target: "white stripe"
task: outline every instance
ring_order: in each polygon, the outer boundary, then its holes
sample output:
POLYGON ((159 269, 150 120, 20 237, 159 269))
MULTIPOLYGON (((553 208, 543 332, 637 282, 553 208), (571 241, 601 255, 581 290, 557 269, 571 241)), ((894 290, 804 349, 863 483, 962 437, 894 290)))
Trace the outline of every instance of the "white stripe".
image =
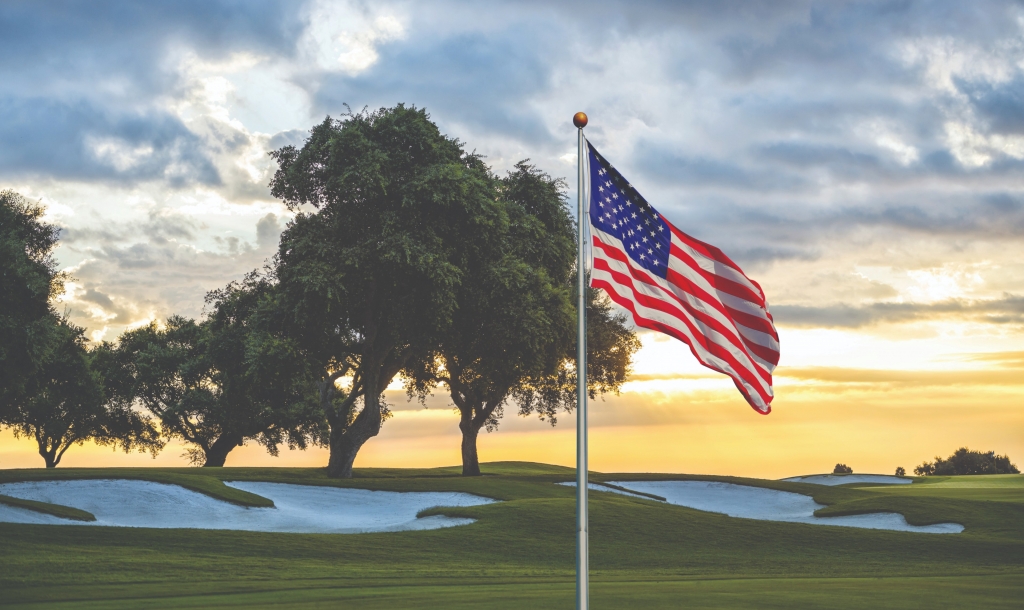
POLYGON ((762 331, 745 326, 741 322, 737 321, 734 323, 736 328, 745 338, 751 342, 776 352, 779 352, 779 343, 775 338, 762 331))
POLYGON ((672 244, 684 251, 692 256, 697 265, 706 271, 716 275, 743 285, 763 299, 765 295, 746 276, 727 265, 707 256, 680 240, 673 232, 672 237, 672 244))
MULTIPOLYGON (((638 292, 653 299, 669 303, 709 341, 728 351, 733 358, 756 378, 759 385, 770 395, 771 387, 757 373, 755 368, 760 368, 768 372, 766 367, 758 365, 746 349, 738 347, 726 336, 697 319, 675 302, 668 293, 670 282, 654 276, 655 285, 640 280, 631 270, 632 260, 627 256, 630 265, 603 256, 600 248, 595 248, 595 259, 604 260, 610 268, 634 279, 634 285, 638 292)), ((728 329, 733 328, 735 341, 742 345, 742 341, 731 320, 720 321, 728 329)), ((671 315, 662 312, 661 316, 671 315)), ((676 323, 673 328, 680 328, 676 323)), ((630 295, 630 300, 636 301, 630 295)), ((687 331, 688 336, 693 336, 687 331)), ((643 306, 637 303, 638 307, 643 306)), ((720 312, 713 312, 720 315, 720 312)))
MULTIPOLYGON (((660 290, 670 293, 721 324, 725 329, 730 330, 737 343, 742 344, 742 337, 750 333, 762 334, 759 331, 743 327, 729 316, 696 295, 667 280, 653 276, 660 290)), ((685 312, 686 316, 707 335, 710 332, 718 332, 706 327, 704 323, 696 320, 678 304, 674 303, 668 295, 642 290, 647 295, 660 300, 667 300, 685 312)), ((605 259, 614 269, 636 279, 636 274, 632 271, 638 268, 627 254, 628 267, 613 259, 605 259)), ((744 345, 741 357, 734 344, 724 337, 722 341, 716 341, 729 349, 741 364, 748 357, 755 357, 744 345)), ((593 230, 602 242, 617 249, 621 243, 617 238, 595 228, 593 230)), ((756 344, 771 348, 778 345, 771 336, 752 338, 756 344), (766 340, 772 342, 765 345, 766 340)), ((761 368, 770 374, 775 367, 757 356, 756 362, 761 363, 761 368)), ((695 283, 703 283, 707 286, 706 279, 690 270, 688 271, 695 276, 695 283)), ((721 294, 712 289, 707 291, 709 295, 721 294)), ((595 257, 602 256, 599 251, 595 251, 595 257)), ((720 300, 719 305, 725 306, 720 300)))
POLYGON ((762 306, 758 303, 741 298, 725 292, 718 292, 718 296, 722 303, 728 307, 764 319, 770 323, 771 321, 767 315, 767 308, 762 306))
MULTIPOLYGON (((606 271, 594 269, 593 280, 603 280, 612 286, 620 297, 631 302, 639 315, 658 322, 675 329, 689 339, 688 343, 698 359, 707 367, 727 375, 746 388, 748 397, 757 409, 763 412, 769 409, 768 403, 764 401, 756 388, 750 384, 746 377, 735 371, 729 363, 708 352, 694 338, 688 327, 676 317, 661 311, 648 308, 637 302, 630 288, 618 283, 606 271)), ((762 386, 765 394, 770 397, 774 396, 771 386, 762 386)))

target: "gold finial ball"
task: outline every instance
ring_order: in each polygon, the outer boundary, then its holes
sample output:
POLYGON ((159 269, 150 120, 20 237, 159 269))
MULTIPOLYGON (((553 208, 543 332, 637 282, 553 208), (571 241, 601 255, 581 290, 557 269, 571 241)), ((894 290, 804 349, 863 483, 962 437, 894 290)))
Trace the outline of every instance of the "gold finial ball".
POLYGON ((576 127, 581 129, 585 127, 588 123, 588 118, 586 114, 582 112, 577 112, 573 118, 573 122, 576 127))

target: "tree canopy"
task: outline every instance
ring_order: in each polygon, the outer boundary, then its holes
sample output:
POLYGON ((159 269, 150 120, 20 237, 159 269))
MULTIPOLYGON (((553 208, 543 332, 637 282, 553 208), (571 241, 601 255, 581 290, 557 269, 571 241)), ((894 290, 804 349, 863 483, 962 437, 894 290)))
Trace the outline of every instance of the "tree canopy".
POLYGON ((60 318, 51 318, 54 326, 49 333, 49 342, 38 367, 27 379, 24 395, 4 419, 18 437, 23 436, 34 439, 47 468, 56 467, 71 446, 90 440, 97 444, 118 447, 128 452, 134 449, 149 451, 155 455, 163 445, 152 422, 131 409, 131 398, 122 393, 110 352, 106 346, 90 351, 86 350, 83 330, 60 318))
POLYGON ((57 332, 56 317, 51 301, 64 287, 51 254, 59 239, 59 228, 42 221, 44 209, 11 190, 0 191, 0 414, 16 405, 25 394, 25 382, 42 362, 49 347, 58 338, 49 336, 57 332))
MULTIPOLYGON (((477 440, 480 429, 496 430, 508 400, 518 399, 522 415, 537 411, 554 423, 557 409, 575 407, 575 345, 576 313, 572 296, 575 277, 575 224, 565 203, 564 184, 523 161, 497 183, 497 196, 509 220, 497 244, 470 263, 465 282, 459 287, 453 327, 434 348, 412 362, 405 372, 409 393, 423 397, 438 384, 444 384, 459 414, 462 437, 463 475, 480 475, 477 440)), ((593 290, 589 315, 598 366, 589 378, 591 392, 618 388, 625 376, 636 337, 604 308, 600 307, 593 290), (608 360, 596 352, 609 347, 627 354, 616 373, 607 369, 608 360), (608 325, 619 327, 609 346, 608 325)))
POLYGON ((946 459, 936 456, 934 462, 925 462, 914 468, 914 472, 920 476, 945 475, 1011 474, 1019 474, 1019 470, 1006 455, 998 455, 993 451, 984 452, 971 450, 966 447, 961 447, 946 459))
POLYGON ((316 442, 318 417, 308 384, 302 385, 301 362, 279 358, 273 349, 264 349, 249 337, 246 308, 251 306, 243 289, 233 285, 211 297, 215 305, 214 314, 200 322, 179 316, 171 316, 162 328, 155 323, 122 333, 116 352, 122 376, 129 380, 132 395, 159 420, 162 433, 168 439, 181 439, 192 446, 186 453, 192 463, 207 466, 223 466, 229 453, 249 440, 254 440, 276 455, 280 444, 303 448, 311 441, 316 442))
POLYGON ((351 476, 352 464, 361 445, 378 433, 388 411, 380 395, 415 354, 429 350, 451 329, 458 293, 470 262, 493 243, 506 218, 494 195, 490 174, 480 158, 463 150, 461 143, 440 133, 423 110, 402 106, 348 115, 339 121, 329 117, 313 129, 301 149, 289 146, 271 153, 280 166, 271 183, 272 193, 298 213, 282 236, 274 270, 284 334, 293 338, 316 370, 322 405, 330 428, 330 476, 351 476), (344 391, 336 385, 342 377, 350 380, 344 391))

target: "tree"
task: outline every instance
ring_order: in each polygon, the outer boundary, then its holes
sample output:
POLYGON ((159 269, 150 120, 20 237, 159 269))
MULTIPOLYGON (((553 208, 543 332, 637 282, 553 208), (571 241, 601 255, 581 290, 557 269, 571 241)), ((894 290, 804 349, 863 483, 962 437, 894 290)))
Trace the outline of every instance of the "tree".
POLYGON ((315 437, 316 417, 307 384, 303 389, 300 375, 291 378, 287 373, 296 373, 294 363, 278 358, 274 350, 253 351, 254 345, 248 341, 244 292, 234 285, 210 297, 216 309, 211 318, 200 322, 179 316, 171 316, 163 329, 154 324, 127 331, 120 337, 117 353, 122 372, 131 382, 131 392, 147 410, 159 419, 163 435, 170 439, 178 438, 194 446, 186 452, 192 463, 210 467, 223 466, 229 453, 249 440, 255 440, 276 456, 280 442, 304 448, 311 435, 315 437), (282 367, 264 376, 276 364, 282 367))
POLYGON ((506 219, 495 195, 493 179, 479 157, 465 152, 458 141, 442 135, 423 110, 403 106, 348 115, 342 120, 327 118, 313 130, 301 149, 289 146, 271 153, 280 166, 271 182, 272 193, 298 214, 282 235, 274 269, 282 334, 291 338, 315 371, 320 402, 330 427, 328 475, 350 478, 355 457, 364 443, 378 434, 388 413, 381 394, 415 354, 430 351, 451 328, 458 292, 470 261, 496 240, 506 219), (316 211, 302 211, 307 204, 316 211), (347 378, 344 389, 337 384, 347 378))
MULTIPOLYGON (((623 314, 616 312, 610 300, 599 290, 587 287, 586 293, 587 337, 587 382, 589 399, 596 399, 599 395, 611 392, 617 392, 631 371, 632 357, 640 347, 640 341, 628 324, 628 318, 623 314)), ((568 351, 564 352, 560 364, 553 373, 532 380, 514 393, 514 398, 519 406, 519 414, 525 416, 535 413, 543 420, 548 420, 552 425, 556 425, 558 411, 570 412, 575 408, 577 399, 576 343, 574 335, 568 351)), ((572 329, 575 336, 575 315, 572 329)), ((574 287, 576 281, 574 273, 572 281, 574 287)), ((573 303, 577 292, 573 289, 573 303)))
POLYGON ((276 305, 274 286, 268 275, 253 271, 240 282, 232 282, 226 288, 209 292, 205 301, 212 309, 207 319, 211 339, 209 343, 210 358, 221 374, 225 394, 233 396, 229 403, 237 404, 239 410, 249 416, 245 421, 246 438, 253 438, 273 456, 277 456, 282 443, 293 449, 306 449, 309 444, 322 445, 325 440, 325 423, 317 401, 308 364, 299 355, 293 342, 274 334, 267 324, 266 310, 273 311, 276 305))
POLYGON ((48 346, 57 338, 49 336, 57 331, 56 316, 50 301, 62 290, 64 276, 57 272, 52 252, 58 241, 59 227, 42 222, 43 208, 12 191, 0 191, 0 415, 13 408, 25 395, 25 384, 48 352, 48 346))
POLYGON ((833 471, 833 474, 852 474, 853 472, 852 468, 840 463, 836 465, 833 471))
POLYGON ((71 446, 90 440, 98 444, 119 447, 127 453, 133 449, 149 451, 155 456, 162 446, 157 431, 150 420, 140 415, 131 408, 131 400, 118 391, 117 381, 111 377, 112 370, 109 346, 102 346, 91 352, 87 351, 82 330, 62 318, 51 317, 50 339, 38 367, 27 380, 25 395, 16 403, 14 412, 5 419, 18 437, 24 436, 34 439, 47 468, 55 468, 71 446))
POLYGON ((902 466, 898 466, 900 467, 897 467, 895 472, 895 476, 899 477, 903 477, 906 476, 906 472, 904 468, 902 466))
MULTIPOLYGON (((575 224, 565 203, 564 184, 523 161, 499 183, 499 198, 510 221, 498 247, 486 252, 473 262, 460 289, 452 327, 435 349, 406 368, 407 390, 422 399, 438 384, 445 385, 460 417, 463 476, 480 476, 477 442, 480 429, 496 430, 508 401, 519 402, 521 416, 536 412, 555 425, 559 409, 573 410, 576 399, 575 352, 576 348, 575 275, 575 224)), ((590 395, 617 390, 626 377, 632 356, 640 345, 634 334, 625 324, 625 317, 615 315, 609 303, 594 290, 588 290, 588 359, 592 366, 588 380, 590 395)))
POLYGON ((444 334, 435 348, 423 353, 404 370, 410 395, 426 396, 438 383, 445 385, 461 418, 463 475, 480 475, 476 438, 481 428, 496 429, 505 403, 517 389, 556 370, 571 342, 574 319, 569 287, 574 257, 573 221, 565 208, 563 182, 552 179, 523 161, 499 183, 498 197, 509 220, 496 242, 471 261, 456 296, 457 306, 450 331, 444 334))
POLYGON ((943 475, 1011 474, 1019 474, 1019 470, 1006 455, 999 456, 993 451, 983 452, 970 450, 965 446, 955 451, 949 458, 945 459, 936 456, 934 463, 925 462, 915 468, 914 472, 920 476, 943 475))

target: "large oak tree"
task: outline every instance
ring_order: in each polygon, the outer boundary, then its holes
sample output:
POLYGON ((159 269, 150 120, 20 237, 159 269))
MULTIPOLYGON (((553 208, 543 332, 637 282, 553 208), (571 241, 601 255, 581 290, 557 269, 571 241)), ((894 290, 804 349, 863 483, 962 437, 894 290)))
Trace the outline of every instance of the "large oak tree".
POLYGON ((493 245, 508 221, 496 199, 493 178, 478 156, 464 152, 461 143, 440 133, 423 110, 402 106, 348 115, 339 120, 329 118, 314 128, 302 148, 286 147, 271 153, 280 166, 271 183, 272 192, 298 214, 282 235, 274 273, 280 288, 281 325, 315 367, 321 400, 330 429, 328 474, 350 478, 357 453, 365 442, 378 434, 388 411, 381 394, 414 355, 432 349, 451 328, 459 291, 471 261, 493 245))
MULTIPOLYGON (((575 378, 576 315, 572 290, 575 280, 575 224, 566 204, 564 184, 523 161, 497 183, 497 196, 510 220, 499 240, 470 263, 465 281, 459 287, 452 329, 442 337, 435 349, 410 363, 405 372, 410 393, 422 398, 438 384, 445 386, 460 417, 463 475, 480 475, 477 441, 480 429, 495 430, 509 401, 518 402, 521 414, 535 412, 555 423, 558 410, 574 408, 575 378)), ((625 377, 637 342, 634 335, 598 296, 590 290, 589 322, 591 373, 588 378, 591 394, 618 389, 625 377)))

